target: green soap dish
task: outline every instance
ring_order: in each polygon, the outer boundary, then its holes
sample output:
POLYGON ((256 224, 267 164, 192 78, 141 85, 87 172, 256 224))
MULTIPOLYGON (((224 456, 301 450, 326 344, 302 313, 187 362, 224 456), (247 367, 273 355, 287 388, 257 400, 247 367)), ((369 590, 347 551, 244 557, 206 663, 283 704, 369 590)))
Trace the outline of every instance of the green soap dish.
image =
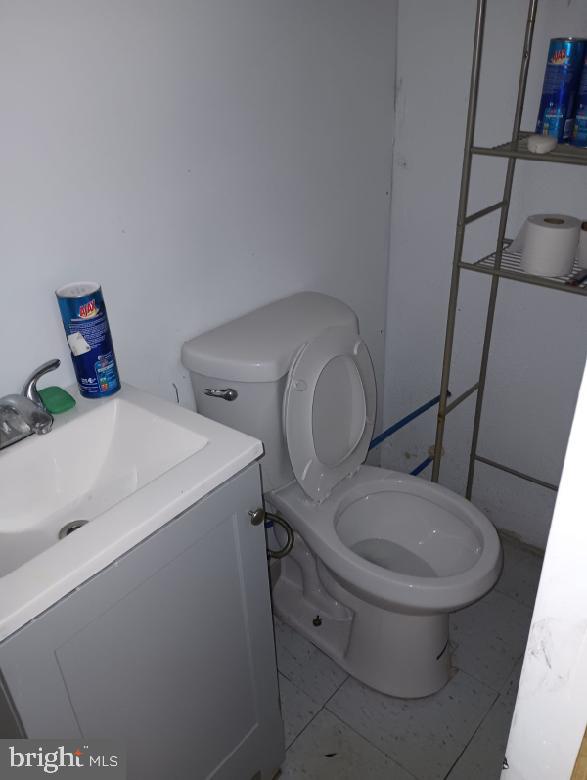
POLYGON ((47 410, 52 414, 59 414, 67 411, 73 408, 76 403, 75 399, 65 390, 55 386, 39 389, 39 394, 47 410))

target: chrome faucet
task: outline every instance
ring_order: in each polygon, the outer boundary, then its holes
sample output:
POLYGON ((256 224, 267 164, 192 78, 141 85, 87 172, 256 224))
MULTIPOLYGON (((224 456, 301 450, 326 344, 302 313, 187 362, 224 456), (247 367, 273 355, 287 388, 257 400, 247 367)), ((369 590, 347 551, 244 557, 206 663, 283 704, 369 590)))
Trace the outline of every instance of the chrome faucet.
POLYGON ((33 371, 24 384, 21 394, 31 401, 39 407, 47 411, 45 406, 39 393, 36 385, 38 380, 44 375, 49 372, 59 368, 61 361, 58 359, 53 359, 46 362, 33 371))
POLYGON ((46 408, 36 386, 37 381, 45 374, 58 368, 61 360, 56 359, 47 362, 36 369, 26 381, 21 394, 10 394, 0 398, 0 450, 33 434, 44 435, 52 429, 54 418, 46 408))

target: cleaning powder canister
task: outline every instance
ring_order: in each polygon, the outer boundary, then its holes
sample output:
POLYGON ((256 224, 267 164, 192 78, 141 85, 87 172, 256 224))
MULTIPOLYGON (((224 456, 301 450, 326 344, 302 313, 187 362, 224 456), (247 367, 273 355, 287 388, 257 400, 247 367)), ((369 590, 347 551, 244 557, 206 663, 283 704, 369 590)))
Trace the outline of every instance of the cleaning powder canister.
POLYGON ((577 99, 574 122, 571 140, 571 143, 580 147, 587 147, 587 55, 586 53, 584 61, 577 99))
POLYGON ((120 383, 106 310, 100 285, 88 282, 80 282, 67 285, 58 289, 56 293, 78 383, 82 396, 89 398, 98 398, 110 395, 120 389, 120 383))
POLYGON ((521 268, 528 273, 547 276, 562 276, 567 274, 571 271, 579 243, 579 235, 580 221, 574 217, 560 214, 538 214, 528 217, 519 236, 509 249, 513 251, 521 251, 521 268))
POLYGON ((585 40, 573 38, 553 38, 550 43, 536 130, 537 134, 554 136, 560 142, 566 140, 570 137, 573 126, 573 111, 585 53, 585 40))

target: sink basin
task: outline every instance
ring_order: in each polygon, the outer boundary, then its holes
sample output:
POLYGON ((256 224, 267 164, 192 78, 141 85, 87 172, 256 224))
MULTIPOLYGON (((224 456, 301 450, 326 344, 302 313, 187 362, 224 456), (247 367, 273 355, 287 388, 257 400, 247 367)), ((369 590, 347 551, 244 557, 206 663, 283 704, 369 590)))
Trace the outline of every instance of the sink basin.
POLYGON ((262 443, 179 406, 160 400, 126 384, 116 396, 103 400, 85 399, 72 390, 77 403, 74 410, 56 418, 53 431, 45 436, 33 436, 0 452, 0 639, 57 600, 200 499, 204 495, 262 454, 262 443), (70 527, 78 529, 67 535, 70 527))
POLYGON ((116 397, 109 403, 81 415, 73 422, 55 430, 49 435, 30 440, 28 447, 14 448, 13 455, 0 462, 0 577, 17 568, 43 550, 59 541, 59 530, 68 523, 81 520, 94 520, 110 508, 204 447, 208 443, 206 438, 125 399, 116 397))

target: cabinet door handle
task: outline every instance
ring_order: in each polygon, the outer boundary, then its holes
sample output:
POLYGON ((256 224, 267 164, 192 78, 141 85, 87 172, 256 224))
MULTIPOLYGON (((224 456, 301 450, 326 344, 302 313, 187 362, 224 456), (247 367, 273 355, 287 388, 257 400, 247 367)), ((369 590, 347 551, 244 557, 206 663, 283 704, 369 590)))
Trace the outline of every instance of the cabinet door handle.
POLYGON ((230 388, 224 389, 216 389, 208 388, 203 391, 205 395, 213 397, 221 398, 227 401, 234 401, 238 396, 238 392, 234 389, 230 388))
POLYGON ((248 512, 252 526, 257 526, 265 521, 265 510, 261 507, 257 508, 248 512))

